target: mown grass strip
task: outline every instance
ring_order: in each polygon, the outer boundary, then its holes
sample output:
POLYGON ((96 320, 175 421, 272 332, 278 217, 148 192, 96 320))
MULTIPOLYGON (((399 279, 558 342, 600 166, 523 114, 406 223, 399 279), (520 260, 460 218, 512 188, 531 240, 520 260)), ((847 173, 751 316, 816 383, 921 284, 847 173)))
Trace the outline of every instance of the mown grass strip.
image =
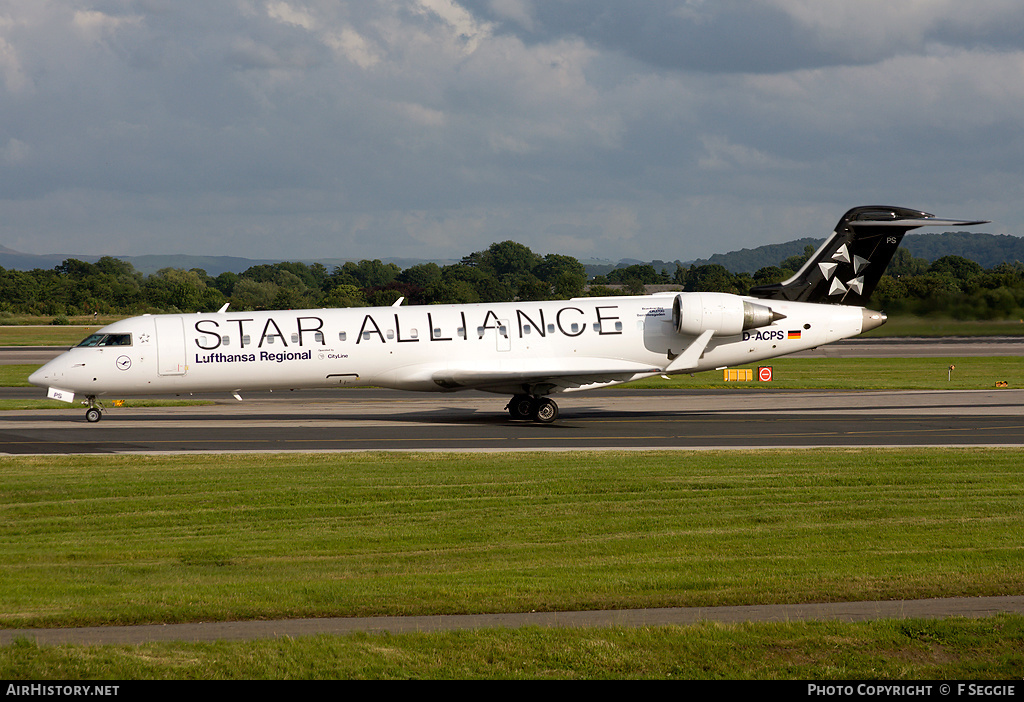
POLYGON ((266 618, 572 610, 1016 594, 1024 590, 1024 482, 1019 479, 1024 450, 969 449, 899 450, 852 449, 823 451, 519 454, 332 454, 328 455, 40 457, 0 458, 0 627, 21 627, 266 618))
POLYGON ((977 620, 779 623, 645 628, 493 630, 410 634, 364 634, 205 644, 167 643, 132 646, 38 646, 26 640, 0 649, 0 678, 10 680, 277 679, 541 679, 818 680, 1019 680, 1024 674, 1024 616, 1001 616, 977 620))
POLYGON ((49 325, 45 322, 41 322, 39 326, 12 326, 0 325, 0 346, 43 346, 70 347, 76 345, 102 326, 97 324, 66 326, 58 325, 49 325))
POLYGON ((1024 320, 1016 319, 978 320, 960 320, 940 316, 920 317, 909 315, 890 315, 884 325, 864 334, 865 337, 967 337, 990 336, 1024 336, 1024 320))

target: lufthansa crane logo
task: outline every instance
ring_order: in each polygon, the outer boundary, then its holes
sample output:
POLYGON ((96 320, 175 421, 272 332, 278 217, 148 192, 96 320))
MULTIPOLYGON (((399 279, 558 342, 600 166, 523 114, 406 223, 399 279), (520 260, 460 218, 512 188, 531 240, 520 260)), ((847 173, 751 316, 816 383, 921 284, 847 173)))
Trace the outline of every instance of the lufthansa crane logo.
POLYGON ((116 358, 116 365, 118 369, 123 370, 128 370, 131 366, 131 359, 127 356, 123 355, 116 358))

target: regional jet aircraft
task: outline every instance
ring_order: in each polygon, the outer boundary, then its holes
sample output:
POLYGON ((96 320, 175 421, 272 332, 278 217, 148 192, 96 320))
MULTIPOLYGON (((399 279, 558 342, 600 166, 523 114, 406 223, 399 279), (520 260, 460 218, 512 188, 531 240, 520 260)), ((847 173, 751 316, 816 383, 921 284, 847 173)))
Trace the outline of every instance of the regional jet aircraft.
POLYGON ((243 312, 148 315, 113 322, 30 375, 29 382, 49 389, 49 397, 71 402, 83 395, 89 423, 102 419, 102 396, 224 392, 236 395, 244 391, 369 385, 406 390, 448 392, 471 389, 512 396, 505 408, 513 418, 553 423, 559 412, 552 395, 609 386, 657 375, 692 373, 761 361, 852 337, 885 323, 885 315, 864 307, 906 231, 923 226, 967 226, 985 222, 939 219, 925 212, 894 207, 859 207, 846 212, 833 233, 796 274, 782 283, 754 288, 749 296, 710 292, 683 292, 623 297, 578 298, 556 301, 243 312))

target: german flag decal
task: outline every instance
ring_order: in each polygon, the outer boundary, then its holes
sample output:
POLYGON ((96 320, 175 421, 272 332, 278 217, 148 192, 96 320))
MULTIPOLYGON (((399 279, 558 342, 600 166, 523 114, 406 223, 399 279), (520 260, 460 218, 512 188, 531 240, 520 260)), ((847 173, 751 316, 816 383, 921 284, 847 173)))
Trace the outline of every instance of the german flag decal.
POLYGON ((790 340, 797 339, 801 339, 801 330, 796 330, 794 331, 789 331, 787 338, 790 340))

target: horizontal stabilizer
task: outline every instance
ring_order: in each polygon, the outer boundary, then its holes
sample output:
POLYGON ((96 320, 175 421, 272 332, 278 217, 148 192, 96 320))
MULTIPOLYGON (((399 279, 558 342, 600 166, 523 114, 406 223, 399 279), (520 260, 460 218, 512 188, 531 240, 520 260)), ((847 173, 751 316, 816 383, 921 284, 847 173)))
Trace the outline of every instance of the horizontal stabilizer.
POLYGON ((941 219, 929 216, 925 218, 911 219, 900 219, 888 221, 869 220, 859 221, 853 221, 848 224, 852 227, 896 227, 908 230, 914 228, 925 226, 972 226, 990 223, 988 220, 981 220, 971 221, 951 219, 941 219))
POLYGON ((982 220, 939 219, 928 213, 899 207, 870 206, 851 209, 840 220, 833 233, 794 276, 782 282, 751 288, 750 295, 757 298, 865 306, 907 231, 924 226, 962 227, 988 223, 982 220))

